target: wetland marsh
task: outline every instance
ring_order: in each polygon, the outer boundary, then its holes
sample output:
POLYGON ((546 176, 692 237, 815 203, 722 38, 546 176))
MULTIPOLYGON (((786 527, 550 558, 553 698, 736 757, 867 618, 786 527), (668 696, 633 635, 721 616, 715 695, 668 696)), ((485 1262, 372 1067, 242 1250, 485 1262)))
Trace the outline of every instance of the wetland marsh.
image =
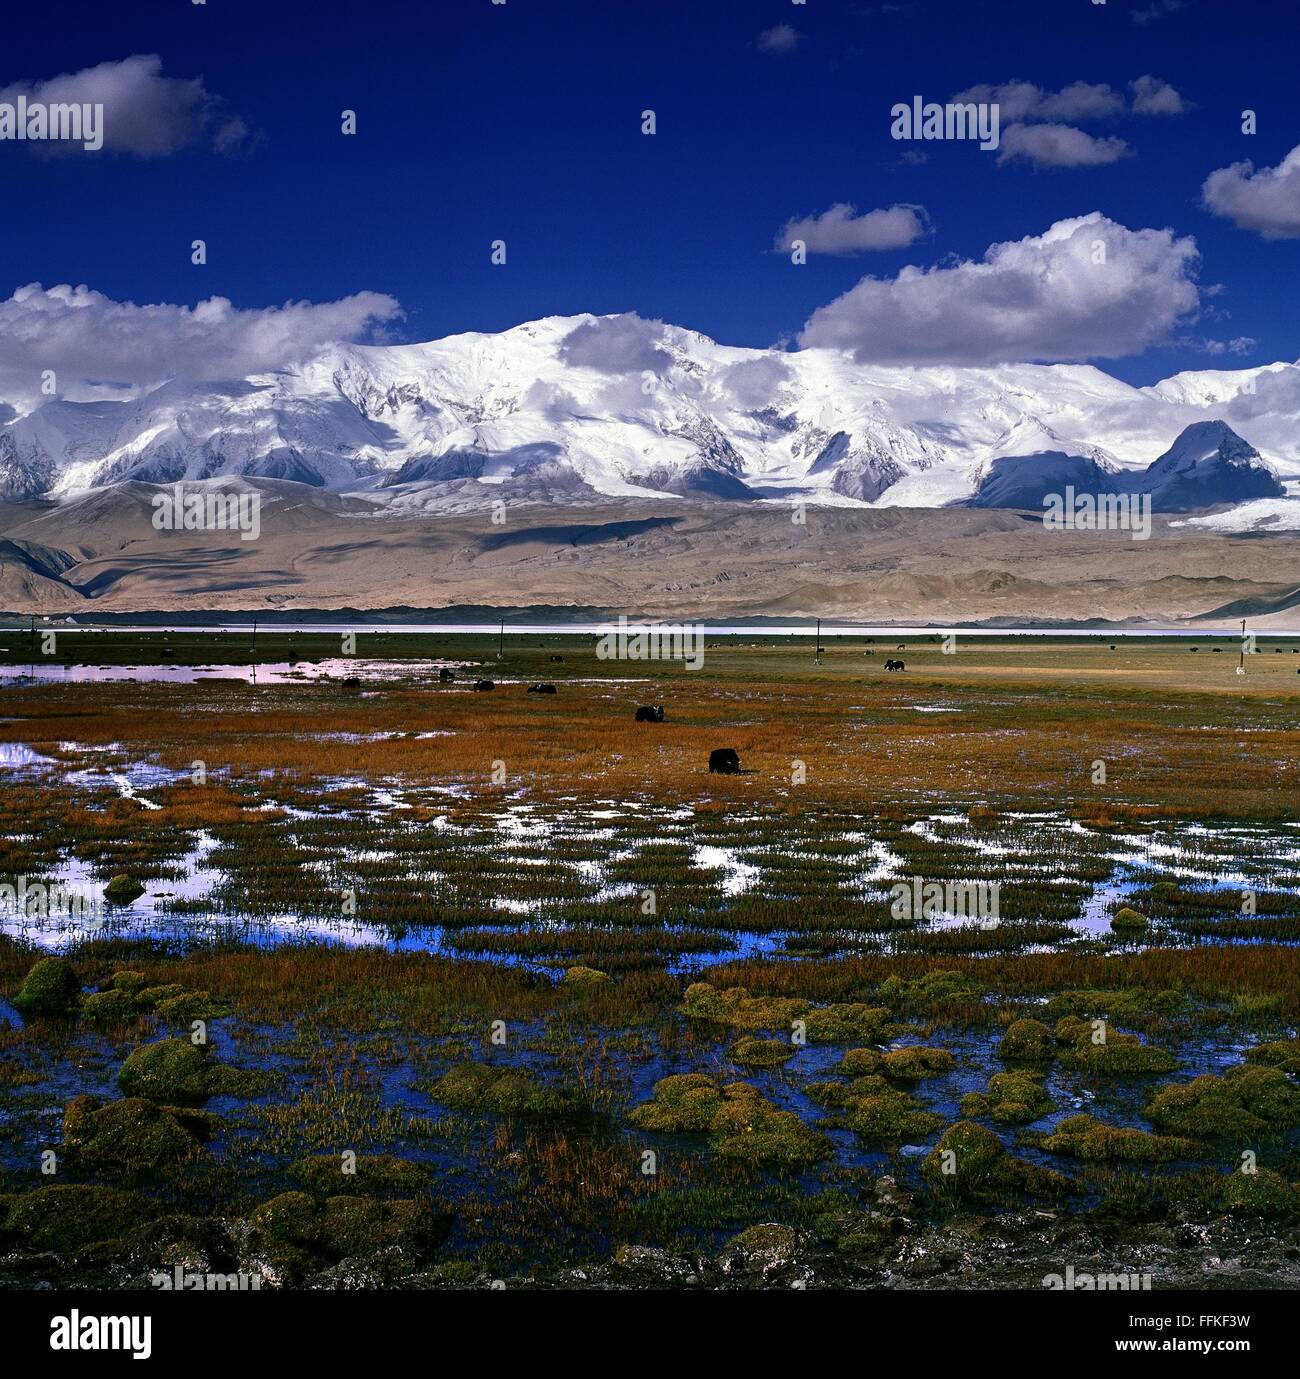
POLYGON ((157 1270, 237 1271, 278 1287, 811 1285, 1033 1287, 1068 1266, 1153 1273, 1156 1286, 1293 1286, 1300 1276, 1300 756, 1300 639, 1264 638, 1239 677, 1233 640, 964 637, 949 655, 933 635, 807 640, 748 632, 709 639, 703 665, 599 660, 590 634, 358 633, 353 657, 331 633, 60 632, 54 663, 37 677, 15 631, 0 694, 0 1285, 146 1286, 157 1270), (894 886, 996 886, 996 914, 898 913, 894 886), (709 773, 716 747, 738 751, 739 774, 709 773), (635 722, 641 704, 666 706, 664 722, 635 722))

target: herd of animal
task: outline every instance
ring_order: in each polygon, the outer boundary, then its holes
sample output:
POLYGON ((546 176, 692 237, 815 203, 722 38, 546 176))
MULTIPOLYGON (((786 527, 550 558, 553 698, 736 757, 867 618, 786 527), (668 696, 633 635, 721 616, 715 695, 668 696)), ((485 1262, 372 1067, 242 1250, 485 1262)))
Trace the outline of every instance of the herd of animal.
MULTIPOLYGON (((709 753, 709 772, 716 774, 740 774, 741 770, 739 754, 734 748, 716 748, 709 753)), ((665 706, 661 704, 638 706, 635 712, 635 722, 662 723, 665 718, 665 706)), ((539 682, 528 687, 527 693, 553 695, 558 692, 554 683, 539 682)), ((496 681, 484 678, 473 681, 472 688, 474 692, 489 692, 496 689, 496 681)), ((900 671, 905 669, 905 663, 899 659, 890 659, 885 662, 885 671, 900 671)), ((443 683, 454 682, 456 677, 453 671, 446 667, 439 669, 439 681, 443 683)), ((357 677, 350 677, 342 683, 346 685, 360 685, 357 677)), ((563 656, 551 655, 551 662, 563 662, 563 656)))

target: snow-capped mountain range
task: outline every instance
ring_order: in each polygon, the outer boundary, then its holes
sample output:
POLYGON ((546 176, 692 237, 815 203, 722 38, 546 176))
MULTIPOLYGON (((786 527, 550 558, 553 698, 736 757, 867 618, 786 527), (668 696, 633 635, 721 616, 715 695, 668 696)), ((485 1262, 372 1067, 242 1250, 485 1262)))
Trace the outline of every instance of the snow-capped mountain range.
MULTIPOLYGON (((1135 388, 1092 366, 1019 364, 972 368, 859 365, 848 353, 822 349, 778 351, 726 347, 689 330, 627 316, 543 318, 496 334, 463 334, 419 345, 338 345, 295 367, 227 382, 173 380, 139 396, 87 401, 50 400, 0 426, 0 498, 66 497, 129 479, 158 483, 230 477, 289 479, 344 493, 365 493, 373 503, 407 514, 481 505, 494 500, 583 502, 599 496, 806 500, 825 503, 926 507, 972 500, 1000 457, 1077 456, 1107 474, 1145 468, 1169 451, 1187 427, 1214 421, 1284 479, 1300 479, 1300 364, 1178 374, 1151 387, 1135 388)), ((1219 431, 1201 448, 1231 460, 1219 431)), ((1205 505, 1260 493, 1217 494, 1210 488, 1205 505)))

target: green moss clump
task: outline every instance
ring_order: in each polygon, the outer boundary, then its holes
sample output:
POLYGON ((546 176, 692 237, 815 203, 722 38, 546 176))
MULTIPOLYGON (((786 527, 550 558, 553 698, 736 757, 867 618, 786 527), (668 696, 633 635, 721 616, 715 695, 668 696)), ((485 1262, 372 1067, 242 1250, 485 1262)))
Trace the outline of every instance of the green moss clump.
POLYGON ((893 1021, 890 1010, 886 1007, 874 1007, 859 1003, 827 1005, 810 1010, 805 1017, 807 1038, 810 1042, 820 1044, 884 1043, 898 1035, 902 1030, 893 1021))
POLYGON ((1237 1170, 1229 1175, 1223 1190, 1223 1203, 1226 1209, 1235 1213, 1267 1215, 1291 1215, 1300 1212, 1300 1191, 1275 1171, 1265 1168, 1257 1168, 1252 1174, 1237 1170))
POLYGON ((160 1003, 186 994, 186 989, 181 983, 170 983, 144 987, 137 992, 137 998, 142 1007, 151 1010, 155 1009, 160 1003))
POLYGON ((1187 1139, 1153 1134, 1134 1128, 1109 1126, 1088 1115, 1079 1115, 1062 1120, 1050 1134, 1043 1137, 1040 1145, 1049 1152, 1090 1160, 1120 1160, 1136 1162, 1166 1162, 1173 1159, 1191 1157, 1195 1152, 1195 1146, 1187 1139))
POLYGON ((136 995, 148 986, 148 977, 143 973, 132 970, 121 970, 113 974, 111 981, 113 989, 124 992, 129 995, 136 995))
POLYGON ((142 1098, 127 1098, 104 1106, 90 1096, 79 1096, 66 1106, 63 1122, 64 1150, 80 1168, 111 1172, 128 1178, 203 1156, 202 1144, 212 1138, 218 1124, 217 1118, 179 1108, 159 1106, 142 1098))
POLYGON ((804 1088, 805 1095, 818 1104, 843 1113, 827 1120, 824 1124, 851 1129, 865 1142, 874 1145, 889 1145, 925 1138, 943 1125, 943 1118, 922 1108, 910 1093, 891 1086, 882 1074, 868 1074, 846 1082, 829 1082, 810 1084, 804 1088))
POLYGON ((174 1038, 143 1045, 129 1055, 118 1074, 118 1085, 126 1097, 141 1097, 160 1102, 202 1102, 215 1093, 215 1067, 208 1044, 195 1044, 189 1040, 174 1038))
POLYGON ((882 1067, 883 1055, 878 1050, 870 1048, 859 1048, 846 1051, 836 1070, 850 1077, 861 1077, 880 1073, 882 1067))
POLYGON ((1245 1056, 1249 1063, 1277 1068, 1287 1074, 1300 1074, 1300 1039, 1292 1038, 1259 1045, 1248 1049, 1245 1056))
POLYGON ((720 990, 705 982, 698 982, 688 986, 680 1010, 687 1017, 749 1030, 790 1028, 797 1019, 804 1022, 806 1037, 812 1043, 886 1042, 901 1031, 891 1023, 888 1009, 858 1004, 833 1004, 814 1008, 809 1001, 797 998, 752 996, 745 988, 737 987, 720 990))
POLYGON ((114 904, 129 904, 145 893, 145 887, 135 878, 123 873, 114 876, 107 884, 104 891, 104 898, 114 904))
POLYGON ((122 1024, 138 1019, 142 1013, 136 1000, 126 992, 117 988, 87 996, 82 1006, 82 1018, 92 1024, 103 1026, 122 1024))
POLYGON ((1184 1084, 1166 1086, 1158 1092, 1145 1112, 1148 1118, 1162 1130, 1196 1139, 1223 1138, 1246 1144, 1253 1140, 1278 1138, 1300 1124, 1300 1092, 1291 1085, 1285 1073, 1278 1068, 1246 1063, 1228 1069, 1221 1078, 1206 1074, 1184 1084))
POLYGON ((710 1126, 710 1139, 715 1152, 724 1157, 763 1166, 794 1168, 803 1167, 831 1156, 833 1147, 827 1137, 807 1125, 794 1112, 778 1110, 749 1084, 737 1083, 722 1088, 722 1105, 710 1126))
POLYGON ((796 1050, 792 1045, 773 1040, 764 1040, 746 1036, 737 1041, 728 1052, 730 1061, 744 1067, 768 1068, 781 1066, 793 1056, 796 1050))
POLYGON ((753 997, 745 988, 737 987, 720 990, 705 982, 696 982, 687 987, 680 1012, 689 1018, 705 1020, 745 1029, 767 1029, 790 1026, 794 1020, 803 1017, 811 1004, 803 999, 787 998, 753 997))
POLYGON ((612 978, 606 972, 586 966, 577 965, 569 968, 565 971, 561 979, 563 985, 571 987, 588 987, 598 986, 611 982, 612 978))
POLYGON ((921 1172, 940 1196, 953 1202, 970 1201, 1005 1204, 1021 1195, 1060 1196, 1069 1192, 1073 1184, 1064 1176, 1028 1163, 1009 1153, 995 1133, 973 1122, 964 1120, 950 1126, 921 1164, 921 1172))
POLYGON ((1185 994, 1174 989, 1152 990, 1147 988, 1135 987, 1116 990, 1090 989, 1075 989, 1057 993, 1050 998, 1046 1008, 1049 1015, 1055 1017, 1066 1015, 1101 1017, 1129 1016, 1140 1017, 1153 1015, 1167 1017, 1179 1015, 1187 1009, 1189 1001, 1185 994))
POLYGON ((419 1191, 428 1184, 428 1172, 418 1164, 389 1155, 356 1155, 352 1173, 345 1172, 342 1155, 321 1155, 305 1157, 295 1162, 288 1170, 290 1176, 308 1191, 321 1196, 360 1192, 370 1195, 390 1191, 419 1191))
POLYGON ((1027 1124, 1052 1111, 1053 1104, 1042 1083, 1035 1077, 1024 1071, 1013 1071, 991 1075, 985 1092, 970 1093, 963 1098, 960 1111, 964 1117, 986 1116, 1000 1124, 1015 1125, 1027 1124))
POLYGON ((883 1074, 892 1081, 915 1082, 929 1078, 944 1076, 956 1068, 956 1058, 946 1049, 921 1046, 908 1046, 893 1050, 883 1055, 881 1063, 883 1074))
POLYGON ((874 1145, 890 1145, 923 1139, 942 1126, 943 1117, 920 1108, 911 1095, 897 1089, 888 1088, 861 1096, 851 1103, 843 1124, 865 1142, 874 1145))
POLYGON ((680 1074, 667 1077, 655 1083, 651 1100, 634 1108, 629 1117, 630 1123, 640 1129, 660 1133, 706 1133, 723 1103, 720 1085, 703 1074, 680 1074))
POLYGON ((274 1245, 286 1245, 338 1260, 392 1246, 419 1249, 446 1235, 450 1220, 436 1213, 428 1200, 377 1201, 369 1197, 340 1195, 321 1201, 303 1192, 286 1192, 259 1206, 248 1219, 258 1236, 274 1245))
POLYGON ((707 1133, 716 1154, 757 1165, 795 1168, 829 1157, 833 1150, 829 1139, 805 1124, 794 1112, 779 1111, 750 1084, 738 1083, 720 1086, 702 1074, 682 1074, 663 1079, 655 1085, 653 1099, 633 1109, 629 1119, 639 1129, 661 1133, 707 1133))
POLYGON ((848 1081, 831 1081, 808 1084, 804 1089, 804 1094, 818 1105, 836 1109, 847 1108, 872 1096, 892 1090, 882 1074, 868 1074, 848 1081))
POLYGON ((1003 1061, 1036 1064, 1049 1063, 1055 1057, 1055 1047, 1051 1030, 1044 1023, 1032 1018, 1022 1018, 1011 1023, 1004 1032, 999 1049, 999 1056, 1003 1061))
POLYGON ((983 1005, 983 990, 969 977, 955 969, 934 969, 919 978, 911 979, 894 976, 887 978, 878 988, 878 998, 893 1009, 906 1012, 936 1016, 960 1014, 961 1010, 983 1005))
POLYGON ((81 988, 73 968, 65 960, 55 957, 48 957, 38 961, 29 971, 13 1004, 26 1019, 65 1019, 75 1015, 81 1003, 81 988))
POLYGON ((1134 1035, 1117 1031, 1106 1024, 1104 1041, 1096 1042, 1093 1022, 1074 1016, 1065 1016, 1057 1023, 1055 1034, 1058 1042, 1067 1046, 1059 1058, 1064 1065, 1093 1075, 1120 1076, 1170 1072, 1179 1065, 1170 1052, 1153 1045, 1145 1045, 1134 1035))
POLYGON ((196 1044, 189 1039, 171 1038, 140 1046, 130 1054, 119 1071, 117 1082, 125 1097, 139 1097, 165 1104, 195 1104, 217 1095, 242 1097, 256 1095, 263 1090, 269 1080, 266 1074, 230 1068, 220 1063, 211 1053, 208 1043, 196 1044))
POLYGON ((118 1239, 158 1213, 158 1208, 137 1193, 102 1186, 60 1185, 43 1187, 9 1199, 2 1230, 29 1250, 63 1253, 95 1243, 118 1239))
POLYGON ((569 1115, 580 1109, 572 1096, 561 1090, 547 1086, 527 1072, 502 1065, 466 1062, 453 1067, 429 1085, 429 1093, 437 1100, 458 1110, 495 1113, 502 1116, 524 1118, 548 1118, 569 1115))
POLYGON ((1123 907, 1113 914, 1110 923, 1111 930, 1118 933, 1136 933, 1146 931, 1149 927, 1150 921, 1139 912, 1129 907, 1123 907))
POLYGON ((184 990, 177 994, 155 1002, 154 1009, 159 1018, 168 1023, 187 1025, 197 1020, 209 1021, 231 1013, 230 1007, 214 1001, 208 992, 184 990))

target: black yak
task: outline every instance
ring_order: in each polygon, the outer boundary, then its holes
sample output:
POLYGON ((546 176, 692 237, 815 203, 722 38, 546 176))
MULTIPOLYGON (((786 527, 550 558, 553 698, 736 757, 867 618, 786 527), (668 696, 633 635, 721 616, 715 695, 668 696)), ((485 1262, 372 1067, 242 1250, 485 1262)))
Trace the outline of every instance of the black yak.
POLYGON ((636 709, 635 716, 635 722, 664 722, 664 706, 659 704, 654 706, 641 706, 636 709))
POLYGON ((886 659, 885 666, 886 671, 898 671, 905 670, 905 662, 900 659, 886 659))
POLYGON ((740 763, 738 754, 734 748, 721 748, 711 751, 709 759, 709 773, 732 774, 740 772, 740 763))
POLYGON ((554 663, 562 663, 564 659, 563 655, 552 654, 549 659, 554 663))
POLYGON ((546 683, 538 683, 528 687, 528 693, 553 694, 557 692, 554 684, 546 683))
POLYGON ((478 692, 491 691, 495 689, 495 682, 489 679, 480 679, 475 682, 473 686, 474 691, 478 692))
POLYGON ((455 677, 453 672, 447 668, 442 668, 439 672, 439 682, 449 682, 454 681, 455 677))

